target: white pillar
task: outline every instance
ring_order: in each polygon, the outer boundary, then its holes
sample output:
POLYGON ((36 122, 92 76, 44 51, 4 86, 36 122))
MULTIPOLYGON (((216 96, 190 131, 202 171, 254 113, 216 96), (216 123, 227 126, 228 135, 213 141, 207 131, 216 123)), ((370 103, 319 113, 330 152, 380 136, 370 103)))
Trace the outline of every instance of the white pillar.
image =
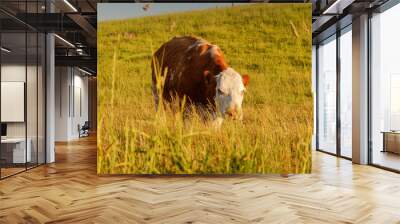
POLYGON ((352 59, 353 65, 352 93, 353 97, 352 102, 352 162, 359 164, 368 164, 368 15, 364 14, 354 19, 352 25, 352 59))
MULTIPOLYGON (((55 45, 54 34, 50 33, 46 35, 46 97, 46 156, 46 163, 50 163, 55 162, 55 147, 54 143, 55 123, 55 45)), ((47 1, 47 12, 53 12, 54 8, 53 4, 49 1, 47 1)))

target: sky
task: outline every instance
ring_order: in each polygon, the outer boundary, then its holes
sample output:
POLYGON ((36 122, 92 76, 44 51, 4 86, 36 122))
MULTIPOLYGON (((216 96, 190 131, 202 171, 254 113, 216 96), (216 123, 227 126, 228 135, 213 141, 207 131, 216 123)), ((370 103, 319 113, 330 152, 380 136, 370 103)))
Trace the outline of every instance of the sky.
MULTIPOLYGON (((147 16, 151 16, 176 12, 189 11, 210 8, 231 6, 233 3, 150 3, 150 7, 148 11, 143 10, 143 6, 147 3, 98 3, 98 21, 116 20, 121 19, 142 17, 147 16)), ((235 5, 244 4, 249 4, 247 3, 235 3, 235 5)))

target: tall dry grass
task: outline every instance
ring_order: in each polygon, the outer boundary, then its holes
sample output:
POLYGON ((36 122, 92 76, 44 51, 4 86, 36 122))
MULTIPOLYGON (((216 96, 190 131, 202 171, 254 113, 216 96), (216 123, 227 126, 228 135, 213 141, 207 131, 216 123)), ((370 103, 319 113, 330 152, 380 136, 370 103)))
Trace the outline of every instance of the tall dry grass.
POLYGON ((98 173, 103 174, 132 173, 139 174, 152 174, 265 173, 308 173, 311 169, 312 102, 311 85, 311 35, 310 30, 311 12, 310 5, 276 4, 272 5, 262 4, 221 9, 217 9, 104 23, 99 24, 98 38, 99 60, 98 88, 99 92, 98 113, 98 173), (251 78, 244 102, 244 119, 242 123, 230 121, 224 122, 219 130, 212 128, 210 122, 205 122, 195 112, 187 119, 183 119, 183 110, 172 110, 163 107, 156 112, 151 91, 151 70, 152 46, 159 46, 174 36, 188 34, 200 36, 220 46, 231 66, 242 73, 249 73, 251 78))

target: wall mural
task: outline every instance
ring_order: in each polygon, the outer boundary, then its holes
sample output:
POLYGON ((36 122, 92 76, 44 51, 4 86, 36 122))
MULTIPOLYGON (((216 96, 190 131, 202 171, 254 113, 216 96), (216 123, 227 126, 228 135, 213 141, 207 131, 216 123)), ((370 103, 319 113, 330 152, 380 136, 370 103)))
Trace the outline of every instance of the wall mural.
MULTIPOLYGON (((217 5, 207 8, 192 9, 184 11, 173 11, 168 4, 158 3, 143 4, 133 3, 123 5, 132 9, 132 18, 106 21, 99 20, 98 30, 98 174, 233 174, 256 173, 311 173, 311 142, 313 123, 313 99, 311 87, 311 4, 239 4, 217 5)), ((99 18, 113 10, 114 4, 99 4, 99 18)))

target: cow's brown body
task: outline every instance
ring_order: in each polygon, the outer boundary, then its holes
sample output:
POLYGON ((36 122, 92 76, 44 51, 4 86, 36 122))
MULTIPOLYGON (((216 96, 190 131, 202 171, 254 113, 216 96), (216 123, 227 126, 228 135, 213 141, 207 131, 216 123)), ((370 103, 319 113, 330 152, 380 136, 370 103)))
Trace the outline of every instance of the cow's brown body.
MULTIPOLYGON (((220 50, 217 46, 213 45, 202 39, 190 36, 185 36, 181 37, 175 37, 161 46, 155 53, 153 59, 157 61, 161 70, 161 74, 166 75, 163 92, 163 101, 170 102, 176 97, 181 100, 186 96, 186 101, 189 105, 204 106, 207 108, 215 108, 214 98, 216 93, 216 85, 215 76, 228 67, 220 50)), ((158 102, 156 87, 157 78, 156 73, 155 61, 152 62, 152 70, 153 92, 157 106, 158 102)))

